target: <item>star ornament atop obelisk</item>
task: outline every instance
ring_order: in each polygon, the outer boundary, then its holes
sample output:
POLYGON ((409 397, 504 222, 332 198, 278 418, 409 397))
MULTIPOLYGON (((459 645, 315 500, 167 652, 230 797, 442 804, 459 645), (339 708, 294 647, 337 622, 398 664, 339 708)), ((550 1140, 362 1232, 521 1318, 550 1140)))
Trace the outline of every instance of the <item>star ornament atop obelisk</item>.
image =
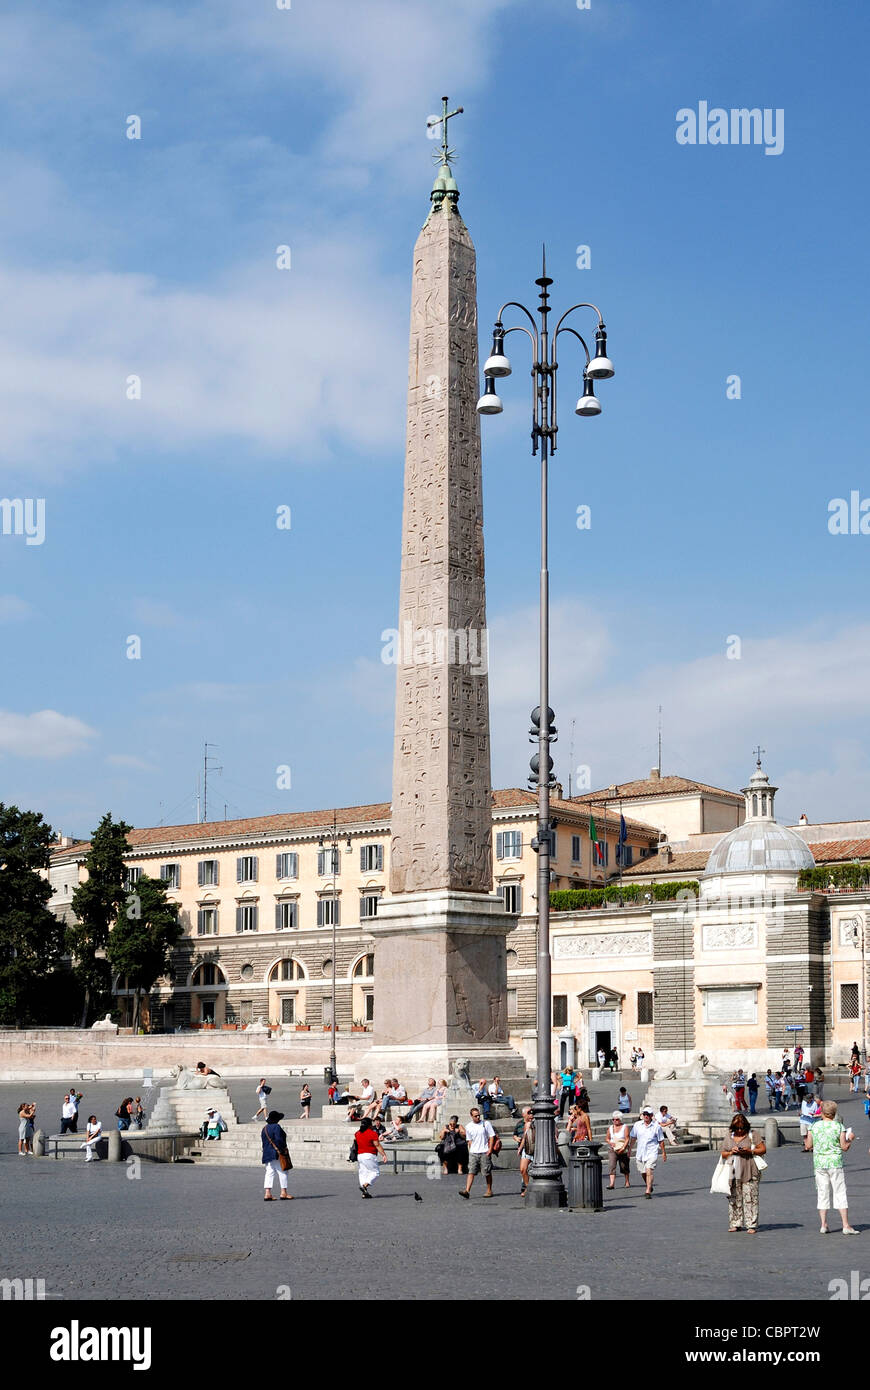
MULTIPOLYGON (((377 983, 374 1048, 356 1065, 361 1076, 397 1076, 417 1088, 430 1077, 449 1077, 457 1062, 476 1076, 498 1075, 516 1097, 528 1093, 525 1062, 508 1044, 506 938, 517 922, 493 890, 492 803, 480 430, 476 406, 479 390, 475 250, 457 206, 458 190, 452 174, 447 122, 458 114, 443 99, 440 161, 428 215, 414 247, 410 321, 406 456, 400 579, 390 854, 390 891, 370 928, 375 944, 377 983)), ((463 1114, 474 1099, 467 1082, 461 1098, 450 1094, 451 1112, 463 1114)))

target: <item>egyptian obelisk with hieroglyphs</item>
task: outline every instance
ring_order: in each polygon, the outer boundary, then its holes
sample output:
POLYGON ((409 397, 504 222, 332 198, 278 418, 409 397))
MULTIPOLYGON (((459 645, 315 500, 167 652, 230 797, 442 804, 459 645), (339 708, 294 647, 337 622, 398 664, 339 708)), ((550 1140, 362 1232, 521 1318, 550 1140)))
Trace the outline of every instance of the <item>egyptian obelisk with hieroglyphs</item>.
POLYGON ((431 196, 431 209, 414 250, 399 624, 390 871, 391 896, 372 925, 376 953, 375 1046, 356 1070, 377 1078, 393 1074, 413 1083, 448 1074, 453 1062, 467 1056, 473 1074, 525 1079, 525 1062, 507 1043, 505 938, 516 922, 493 892, 491 786, 480 436, 476 402, 479 395, 475 250, 459 211, 445 132, 450 114, 444 101, 441 165, 431 196))

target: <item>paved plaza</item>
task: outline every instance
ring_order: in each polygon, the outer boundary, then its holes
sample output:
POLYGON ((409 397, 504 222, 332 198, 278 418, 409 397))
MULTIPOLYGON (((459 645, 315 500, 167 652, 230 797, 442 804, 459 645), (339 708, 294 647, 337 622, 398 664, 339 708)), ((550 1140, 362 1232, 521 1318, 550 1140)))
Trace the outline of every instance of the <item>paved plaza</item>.
MULTIPOLYGON (((758 1237, 726 1235, 727 1203, 708 1194, 714 1155, 684 1154, 659 1167, 655 1199, 647 1203, 635 1173, 631 1190, 608 1193, 603 1214, 524 1211, 515 1172, 496 1174, 494 1200, 484 1201, 479 1181, 468 1204, 456 1197, 460 1179, 383 1173, 373 1202, 361 1202, 352 1165, 344 1172, 295 1171, 289 1178, 294 1202, 263 1204, 261 1168, 206 1168, 143 1162, 137 1179, 125 1165, 16 1157, 13 1122, 17 1101, 27 1094, 38 1101, 44 1127, 59 1088, 52 1084, 2 1083, 0 1150, 2 1277, 43 1279, 48 1299, 448 1299, 576 1299, 579 1285, 594 1299, 829 1300, 829 1281, 870 1269, 870 1131, 860 1099, 845 1100, 840 1112, 859 1136, 846 1161, 851 1216, 863 1237, 818 1236, 810 1158, 793 1142, 772 1152, 761 1190, 761 1229, 758 1237)), ((106 1125, 118 1100, 133 1087, 100 1084, 82 1089, 106 1125)), ((299 1083, 278 1083, 273 1099, 288 1112, 299 1083)), ((231 1083, 237 1103, 250 1087, 246 1081, 231 1083)), ((254 1109, 237 1105, 246 1118, 254 1109)))

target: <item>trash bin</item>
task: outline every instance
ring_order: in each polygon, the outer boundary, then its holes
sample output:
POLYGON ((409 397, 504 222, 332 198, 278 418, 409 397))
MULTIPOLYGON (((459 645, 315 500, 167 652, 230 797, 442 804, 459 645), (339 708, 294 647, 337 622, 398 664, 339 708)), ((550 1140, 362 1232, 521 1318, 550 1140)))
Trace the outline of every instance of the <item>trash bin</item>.
POLYGON ((324 1067, 323 1078, 324 1084, 328 1086, 333 1082, 331 1067, 329 1066, 324 1067))
POLYGON ((597 1142, 590 1141, 571 1146, 568 1163, 568 1206, 573 1209, 597 1212, 603 1210, 602 1160, 599 1152, 601 1145, 597 1142))

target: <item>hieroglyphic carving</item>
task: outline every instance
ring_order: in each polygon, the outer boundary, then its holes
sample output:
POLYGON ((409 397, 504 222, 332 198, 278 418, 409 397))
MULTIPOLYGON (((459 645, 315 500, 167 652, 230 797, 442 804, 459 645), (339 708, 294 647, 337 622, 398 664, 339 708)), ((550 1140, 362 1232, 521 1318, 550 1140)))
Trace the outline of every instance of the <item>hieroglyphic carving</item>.
POLYGON ((399 631, 470 633, 462 662, 455 647, 424 645, 426 660, 402 645, 397 678, 390 889, 395 893, 441 888, 492 892, 491 797, 487 663, 479 658, 486 622, 479 420, 475 409, 478 392, 476 273, 474 247, 457 210, 447 200, 430 214, 415 246, 410 339, 408 410, 399 631))

